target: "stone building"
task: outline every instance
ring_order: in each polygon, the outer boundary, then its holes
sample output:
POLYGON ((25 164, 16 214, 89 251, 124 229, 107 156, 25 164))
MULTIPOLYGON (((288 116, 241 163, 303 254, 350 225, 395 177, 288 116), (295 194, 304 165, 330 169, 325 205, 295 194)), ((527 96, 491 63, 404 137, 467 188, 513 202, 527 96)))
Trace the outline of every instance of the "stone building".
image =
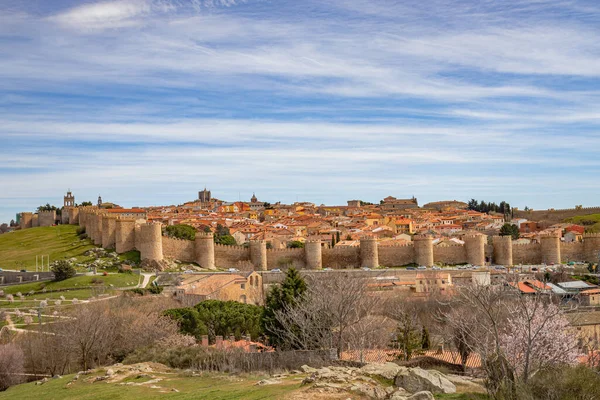
POLYGON ((389 195, 388 197, 384 198, 381 204, 381 210, 384 212, 391 212, 408 209, 419 208, 417 200, 414 196, 410 199, 398 199, 389 195))
POLYGON ((205 188, 204 189, 204 190, 199 192, 198 197, 199 201, 203 203, 209 203, 211 200, 211 191, 210 191, 205 188))

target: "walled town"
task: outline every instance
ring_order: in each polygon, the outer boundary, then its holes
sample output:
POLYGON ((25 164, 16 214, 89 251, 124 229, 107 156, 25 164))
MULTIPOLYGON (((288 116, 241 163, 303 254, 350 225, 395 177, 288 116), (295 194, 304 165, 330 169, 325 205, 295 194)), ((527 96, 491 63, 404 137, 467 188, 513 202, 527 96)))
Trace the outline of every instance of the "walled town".
MULTIPOLYGON (((547 340, 564 341, 566 347, 554 349, 562 361, 595 366, 600 348, 600 287, 596 270, 600 254, 600 235, 579 217, 600 213, 600 208, 577 207, 565 210, 520 210, 503 203, 441 201, 420 205, 415 197, 401 199, 389 196, 375 203, 350 199, 346 205, 317 205, 306 201, 289 204, 261 202, 254 193, 248 202, 218 200, 205 188, 195 200, 178 205, 124 208, 99 197, 95 205, 78 205, 70 189, 62 199, 63 207, 42 206, 35 212, 20 212, 0 240, 19 235, 60 235, 61 229, 73 229, 75 240, 70 246, 84 246, 84 254, 35 256, 13 268, 7 257, 0 262, 0 314, 3 320, 0 337, 29 338, 36 326, 53 335, 63 335, 61 329, 70 324, 70 330, 108 310, 109 304, 133 311, 129 293, 163 299, 156 306, 173 319, 180 336, 172 349, 184 346, 225 355, 229 364, 211 364, 212 370, 262 371, 275 364, 302 376, 305 395, 359 392, 363 398, 417 399, 466 389, 491 395, 503 392, 476 377, 493 372, 486 358, 489 344, 475 341, 492 323, 508 324, 515 315, 527 316, 533 308, 545 317, 544 335, 528 344, 539 353, 547 340), (89 282, 87 286, 49 290, 59 280, 89 282), (395 382, 387 388, 365 378, 376 374, 395 382), (210 329, 212 312, 231 322, 210 329), (284 290, 300 302, 296 308, 281 297, 284 290), (456 374, 440 374, 435 367, 454 368, 456 374), (37 314, 56 323, 50 325, 35 321, 37 314), (344 304, 352 309, 345 317, 337 313, 344 304), (285 363, 273 360, 280 355, 291 358, 285 363), (104 286, 103 281, 119 283, 120 287, 104 286), (314 320, 321 315, 329 315, 327 322, 314 320), (296 290, 307 290, 304 295, 294 294, 296 290), (334 333, 347 325, 346 333, 334 333), (299 338, 298 329, 307 330, 299 338)), ((75 351, 60 369, 62 375, 79 366, 103 366, 102 362, 75 351)), ((119 366, 119 374, 90 371, 96 378, 122 384, 132 372, 119 366)), ((157 361, 177 369, 188 365, 130 351, 130 361, 157 361)), ((31 355, 24 367, 36 374, 49 372, 40 360, 31 355)), ((149 368, 155 379, 165 379, 145 364, 135 364, 135 368, 149 368)), ((274 383, 268 378, 264 384, 279 384, 289 376, 281 373, 274 383)), ((519 356, 512 367, 515 373, 522 373, 519 356)), ((541 354, 535 362, 553 364, 541 354)), ((105 363, 119 360, 107 353, 105 363)), ((159 331, 157 335, 164 339, 172 333, 159 331)))

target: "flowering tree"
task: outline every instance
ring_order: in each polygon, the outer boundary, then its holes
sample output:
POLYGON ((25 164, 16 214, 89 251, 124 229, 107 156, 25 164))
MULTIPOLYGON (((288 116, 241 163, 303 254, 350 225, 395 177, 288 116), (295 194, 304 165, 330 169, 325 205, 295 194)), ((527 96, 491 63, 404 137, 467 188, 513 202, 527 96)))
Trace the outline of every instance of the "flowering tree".
POLYGON ((545 303, 540 296, 530 297, 521 296, 518 300, 509 306, 509 313, 504 330, 500 336, 500 345, 508 362, 525 384, 536 371, 552 365, 564 363, 575 364, 577 353, 576 349, 577 345, 576 337, 562 311, 557 305, 550 303, 545 303))

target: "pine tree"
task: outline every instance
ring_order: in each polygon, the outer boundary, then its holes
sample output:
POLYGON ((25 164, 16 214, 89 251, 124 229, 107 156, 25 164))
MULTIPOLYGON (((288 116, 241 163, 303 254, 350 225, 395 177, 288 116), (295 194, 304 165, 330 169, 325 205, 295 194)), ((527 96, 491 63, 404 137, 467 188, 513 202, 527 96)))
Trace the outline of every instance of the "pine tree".
POLYGON ((306 282, 295 268, 289 268, 286 273, 286 277, 282 283, 272 288, 267 295, 265 303, 264 315, 262 321, 264 330, 273 345, 277 345, 281 343, 279 332, 282 328, 275 316, 276 312, 296 304, 307 289, 306 282))
POLYGON ((338 230, 336 233, 336 244, 340 242, 340 233, 338 230))
POLYGON ((430 340, 430 338, 428 330, 425 326, 423 326, 422 333, 421 343, 421 347, 424 351, 425 350, 429 349, 431 345, 430 340))

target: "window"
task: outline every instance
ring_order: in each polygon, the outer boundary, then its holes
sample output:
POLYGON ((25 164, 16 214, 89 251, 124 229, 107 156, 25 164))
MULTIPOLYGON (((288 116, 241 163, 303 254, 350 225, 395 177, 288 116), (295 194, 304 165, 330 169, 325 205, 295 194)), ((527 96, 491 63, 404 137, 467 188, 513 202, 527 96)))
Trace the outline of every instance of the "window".
POLYGON ((245 285, 246 287, 245 283, 242 283, 241 285, 241 289, 245 289, 245 285))

